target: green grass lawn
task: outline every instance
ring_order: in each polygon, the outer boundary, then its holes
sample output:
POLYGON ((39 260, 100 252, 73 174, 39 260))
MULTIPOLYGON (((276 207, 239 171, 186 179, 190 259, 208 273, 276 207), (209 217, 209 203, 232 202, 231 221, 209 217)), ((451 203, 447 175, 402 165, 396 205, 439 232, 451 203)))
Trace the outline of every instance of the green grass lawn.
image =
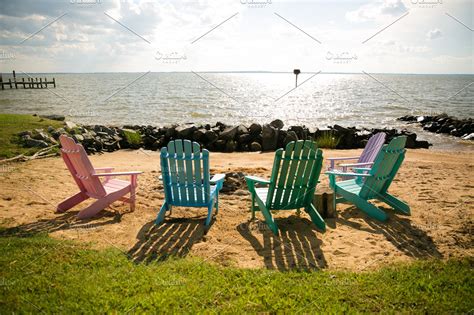
POLYGON ((0 159, 13 157, 20 154, 31 155, 39 149, 31 148, 23 148, 20 143, 20 138, 17 134, 23 131, 37 129, 42 129, 46 130, 48 126, 58 128, 64 126, 63 122, 41 118, 37 116, 18 114, 0 114, 0 159))
POLYGON ((86 245, 54 240, 40 235, 21 238, 0 233, 0 313, 100 313, 109 312, 132 313, 155 312, 218 313, 265 312, 305 313, 340 312, 383 312, 463 313, 471 311, 474 307, 473 258, 446 261, 434 260, 388 266, 378 271, 361 273, 322 271, 300 271, 282 272, 266 270, 250 270, 218 266, 196 258, 173 258, 148 264, 137 264, 128 259, 125 254, 116 249, 97 251, 86 245))

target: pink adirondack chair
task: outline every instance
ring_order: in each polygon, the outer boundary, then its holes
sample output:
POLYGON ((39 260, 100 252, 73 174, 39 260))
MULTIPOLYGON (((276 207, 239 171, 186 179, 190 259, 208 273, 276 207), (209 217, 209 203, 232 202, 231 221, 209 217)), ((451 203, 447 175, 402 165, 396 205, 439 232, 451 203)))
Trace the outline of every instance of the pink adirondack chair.
POLYGON ((91 163, 82 145, 78 144, 71 138, 64 135, 60 135, 61 151, 61 155, 66 165, 79 188, 80 192, 62 201, 57 207, 57 212, 65 212, 88 198, 98 199, 89 206, 79 212, 77 216, 80 219, 88 218, 93 216, 114 202, 118 200, 129 203, 131 211, 134 211, 135 205, 135 190, 137 186, 137 176, 143 172, 138 171, 128 172, 111 172, 115 169, 112 167, 94 168, 91 163), (113 178, 116 176, 127 176, 131 176, 131 180, 127 181, 113 178), (106 178, 101 182, 100 177, 106 178), (126 194, 130 194, 130 197, 125 197, 126 194))
POLYGON ((357 163, 349 163, 339 164, 340 167, 342 167, 342 172, 347 172, 347 169, 355 167, 364 168, 371 168, 374 161, 377 155, 384 144, 386 136, 385 132, 379 132, 371 137, 368 141, 363 151, 360 156, 350 157, 343 157, 327 158, 331 164, 328 168, 329 171, 333 171, 336 170, 336 162, 348 160, 357 160, 357 163))

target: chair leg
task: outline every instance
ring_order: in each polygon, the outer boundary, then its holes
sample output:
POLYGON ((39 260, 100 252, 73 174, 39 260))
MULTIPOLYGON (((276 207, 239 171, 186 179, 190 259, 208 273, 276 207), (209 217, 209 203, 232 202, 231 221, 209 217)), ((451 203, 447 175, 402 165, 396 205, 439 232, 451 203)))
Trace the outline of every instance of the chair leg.
POLYGON ((155 224, 158 225, 162 223, 165 217, 166 212, 170 207, 166 201, 165 202, 162 206, 159 212, 155 221, 155 224))
POLYGON ((254 220, 255 218, 255 194, 253 191, 251 194, 251 220, 254 220))
POLYGON ((219 195, 217 192, 215 204, 216 214, 217 216, 219 209, 219 195))
POLYGON ((82 192, 80 192, 66 199, 60 203, 57 207, 56 211, 60 213, 64 212, 70 209, 85 200, 89 198, 87 195, 82 192))
POLYGON ((110 205, 113 201, 110 201, 109 198, 101 198, 103 199, 99 199, 92 204, 86 208, 80 211, 77 216, 80 219, 84 219, 89 218, 93 216, 110 205))
POLYGON ((316 208, 315 208, 313 204, 310 204, 309 206, 305 208, 305 210, 310 216, 312 221, 320 230, 325 231, 326 231, 326 225, 323 219, 320 215, 316 208))
POLYGON ((130 211, 133 212, 134 212, 135 208, 135 204, 136 196, 135 188, 132 184, 130 194, 130 211))
POLYGON ((384 202, 389 205, 396 210, 403 213, 403 214, 410 215, 411 211, 409 205, 390 194, 389 193, 385 193, 378 198, 380 201, 384 202))
POLYGON ((344 197, 345 199, 353 203, 361 210, 371 217, 381 221, 386 221, 388 217, 386 213, 366 200, 363 199, 358 196, 354 196, 349 199, 345 198, 345 195, 344 197))
POLYGON ((262 202, 257 197, 257 201, 259 208, 263 215, 265 219, 265 223, 269 226, 270 230, 276 235, 278 235, 278 227, 272 216, 270 212, 262 202))
POLYGON ((212 216, 214 205, 215 199, 213 198, 211 203, 208 207, 208 214, 205 223, 205 227, 209 227, 212 219, 213 215, 212 216))

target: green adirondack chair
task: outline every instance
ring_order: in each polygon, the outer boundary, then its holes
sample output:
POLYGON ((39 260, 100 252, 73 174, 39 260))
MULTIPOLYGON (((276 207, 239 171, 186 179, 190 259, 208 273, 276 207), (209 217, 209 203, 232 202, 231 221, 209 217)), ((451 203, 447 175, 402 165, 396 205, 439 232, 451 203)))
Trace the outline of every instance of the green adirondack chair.
POLYGON ((385 221, 388 217, 386 213, 368 201, 372 199, 377 199, 387 204, 403 214, 410 215, 410 208, 407 204, 388 193, 387 191, 404 159, 405 153, 406 136, 401 136, 391 140, 389 144, 384 146, 377 155, 372 168, 354 168, 354 172, 346 173, 335 171, 329 171, 325 173, 329 175, 330 185, 335 194, 333 204, 335 210, 337 203, 346 201, 354 204, 368 215, 381 221, 385 221), (336 181, 336 176, 354 176, 357 178, 349 180, 336 181), (341 195, 341 199, 336 197, 341 195))
POLYGON ((284 150, 281 148, 276 151, 271 178, 269 181, 255 176, 247 176, 245 177, 252 199, 251 211, 253 220, 255 217, 255 211, 261 210, 267 224, 274 234, 278 235, 278 227, 274 220, 270 211, 273 210, 291 210, 303 208, 310 216, 313 223, 319 228, 324 231, 326 227, 324 221, 317 211, 312 202, 322 166, 322 152, 313 141, 304 141, 289 142, 284 150), (257 202, 258 209, 254 206, 257 202), (268 187, 257 187, 262 185, 268 187))

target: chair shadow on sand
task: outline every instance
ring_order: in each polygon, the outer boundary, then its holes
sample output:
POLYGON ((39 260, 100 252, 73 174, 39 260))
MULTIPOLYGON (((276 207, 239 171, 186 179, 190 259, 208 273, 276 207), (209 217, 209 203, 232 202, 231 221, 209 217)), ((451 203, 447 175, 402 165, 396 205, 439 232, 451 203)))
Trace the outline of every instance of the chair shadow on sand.
POLYGON ((70 211, 65 213, 59 214, 55 217, 50 219, 42 219, 35 222, 31 222, 8 228, 3 229, 0 233, 0 237, 16 236, 19 237, 27 237, 42 233, 51 233, 63 230, 83 230, 99 228, 106 225, 120 223, 123 214, 106 210, 104 210, 95 216, 89 219, 77 219, 76 216, 79 211, 70 211))
POLYGON ((393 209, 386 207, 379 207, 389 215, 389 219, 385 222, 381 222, 371 218, 362 213, 357 207, 352 207, 343 212, 338 214, 338 218, 336 219, 336 223, 347 225, 353 228, 376 234, 381 234, 399 250, 405 254, 414 258, 442 258, 442 255, 437 248, 432 238, 426 232, 421 229, 422 226, 418 226, 413 224, 409 216, 395 215, 393 209), (362 227, 359 223, 349 220, 352 218, 359 218, 364 220, 370 228, 362 227))
POLYGON ((278 236, 274 235, 264 222, 256 220, 245 223, 238 226, 238 231, 253 247, 258 254, 263 257, 264 261, 265 267, 269 269, 276 269, 280 271, 299 270, 311 270, 320 269, 326 267, 327 263, 321 249, 321 240, 317 238, 318 231, 310 220, 293 215, 286 218, 276 218, 275 220, 280 228, 280 232, 278 236), (259 238, 263 238, 263 245, 256 236, 256 234, 260 234, 259 238))
MULTIPOLYGON (((163 261, 170 257, 185 257, 189 252, 194 244, 201 241, 206 231, 204 224, 206 218, 170 218, 157 227, 154 220, 147 223, 141 228, 137 235, 138 241, 128 252, 128 258, 137 263, 149 263, 153 261, 163 261)), ((210 223, 213 225, 214 220, 210 223)))

